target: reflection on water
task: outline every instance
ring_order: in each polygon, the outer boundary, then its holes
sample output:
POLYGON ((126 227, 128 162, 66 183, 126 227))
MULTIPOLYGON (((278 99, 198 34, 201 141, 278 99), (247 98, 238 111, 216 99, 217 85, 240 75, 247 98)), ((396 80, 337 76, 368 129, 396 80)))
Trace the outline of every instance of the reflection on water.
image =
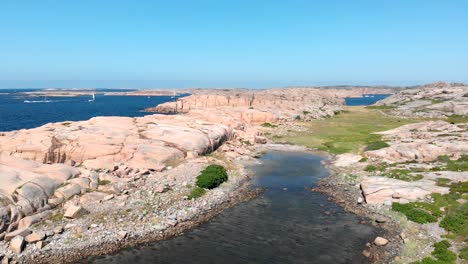
POLYGON ((307 153, 270 152, 262 157, 263 163, 252 167, 257 176, 255 185, 268 188, 260 197, 227 210, 207 223, 180 236, 169 240, 155 243, 151 245, 122 251, 115 255, 101 257, 93 259, 93 263, 335 263, 366 263, 366 260, 360 253, 366 243, 379 233, 374 227, 360 224, 361 218, 344 211, 321 194, 312 192, 304 187, 313 186, 318 179, 325 176, 327 172, 320 162, 320 157, 307 153))

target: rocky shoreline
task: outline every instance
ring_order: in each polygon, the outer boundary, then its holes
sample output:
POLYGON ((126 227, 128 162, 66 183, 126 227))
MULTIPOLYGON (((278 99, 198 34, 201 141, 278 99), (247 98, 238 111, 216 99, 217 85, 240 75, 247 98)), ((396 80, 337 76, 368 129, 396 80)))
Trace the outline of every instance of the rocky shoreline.
POLYGON ((401 228, 397 222, 387 215, 381 212, 376 208, 365 204, 358 184, 347 181, 340 176, 341 170, 337 167, 333 165, 333 160, 329 160, 324 164, 330 171, 329 175, 318 182, 316 187, 311 190, 322 193, 329 197, 329 199, 337 204, 347 211, 366 218, 367 223, 383 229, 385 232, 381 236, 388 240, 388 244, 383 247, 369 241, 362 253, 365 256, 373 263, 391 263, 401 252, 403 244, 403 240, 400 236, 401 228))

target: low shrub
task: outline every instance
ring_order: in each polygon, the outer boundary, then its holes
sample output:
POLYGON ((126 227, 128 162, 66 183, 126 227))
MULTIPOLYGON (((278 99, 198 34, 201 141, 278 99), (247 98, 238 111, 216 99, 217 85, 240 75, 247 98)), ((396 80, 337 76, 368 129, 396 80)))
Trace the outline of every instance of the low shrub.
POLYGON ((446 230, 455 234, 456 235, 460 235, 468 233, 468 222, 467 217, 459 213, 455 213, 457 214, 451 214, 447 215, 441 220, 440 225, 442 227, 446 230))
POLYGON ((198 187, 193 188, 191 192, 188 196, 188 199, 194 199, 198 198, 202 196, 206 193, 206 190, 197 186, 198 187))
POLYGON ((460 251, 459 256, 461 259, 468 260, 468 247, 465 247, 460 251))
POLYGON ((383 141, 376 141, 374 142, 370 142, 365 149, 367 151, 376 150, 388 147, 390 146, 385 142, 383 141))
POLYGON ((228 176, 226 171, 224 167, 219 165, 210 165, 206 168, 205 168, 197 178, 196 185, 201 188, 210 189, 216 188, 217 187, 228 179, 228 176))
POLYGON ((435 258, 427 257, 420 261, 413 262, 410 264, 455 264, 457 257, 455 253, 448 249, 452 246, 451 245, 447 240, 443 240, 434 244, 434 250, 431 254, 435 258))
POLYGON ((368 160, 368 158, 366 157, 364 157, 360 159, 359 162, 367 162, 368 160))
POLYGON ((392 206, 392 210, 397 211, 402 213, 410 220, 414 222, 422 224, 427 223, 435 222, 437 221, 437 217, 431 214, 425 210, 421 208, 417 208, 414 203, 403 204, 397 203, 393 203, 392 206))

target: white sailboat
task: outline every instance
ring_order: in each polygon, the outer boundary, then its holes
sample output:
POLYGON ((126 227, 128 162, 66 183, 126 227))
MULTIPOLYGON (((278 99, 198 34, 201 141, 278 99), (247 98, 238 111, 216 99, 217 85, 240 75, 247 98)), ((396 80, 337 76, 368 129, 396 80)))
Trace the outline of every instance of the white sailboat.
POLYGON ((95 94, 93 91, 92 95, 92 99, 89 99, 88 102, 94 102, 95 100, 95 94))

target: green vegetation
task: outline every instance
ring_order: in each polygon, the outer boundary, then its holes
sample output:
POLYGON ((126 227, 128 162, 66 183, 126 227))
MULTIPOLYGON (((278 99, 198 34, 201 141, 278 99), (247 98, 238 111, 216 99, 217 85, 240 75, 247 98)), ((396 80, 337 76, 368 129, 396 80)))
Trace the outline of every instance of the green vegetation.
POLYGON ((413 171, 405 169, 396 169, 392 170, 383 174, 382 176, 383 176, 400 180, 407 181, 414 181, 421 180, 423 177, 423 175, 419 174, 410 174, 415 171, 413 171))
POLYGON ((276 128, 279 126, 274 124, 273 124, 266 122, 268 123, 264 123, 260 125, 263 127, 276 128))
POLYGON ((253 144, 248 140, 240 140, 240 142, 244 145, 248 145, 249 146, 253 144))
POLYGON ((451 160, 448 156, 444 155, 445 156, 439 156, 438 159, 439 162, 445 162, 446 166, 439 167, 435 167, 430 170, 435 171, 468 171, 468 155, 464 154, 457 160, 451 160))
POLYGON ((382 141, 373 141, 375 142, 370 142, 366 147, 365 149, 366 151, 382 149, 383 148, 389 147, 389 146, 386 142, 382 141))
POLYGON ((307 115, 311 113, 308 111, 303 111, 303 115, 307 115))
POLYGON ((435 258, 427 257, 420 261, 412 262, 412 264, 455 264, 456 262, 457 257, 455 253, 448 249, 452 246, 451 245, 447 240, 443 240, 434 244, 434 250, 431 254, 435 258))
POLYGON ((468 123, 468 116, 458 115, 454 114, 450 116, 449 116, 446 121, 452 124, 463 123, 468 123))
POLYGON ((198 198, 202 196, 206 193, 206 190, 197 186, 198 187, 193 188, 191 192, 188 196, 188 199, 194 199, 198 198))
POLYGON ((396 106, 384 105, 372 105, 370 106, 366 106, 366 108, 371 109, 383 110, 392 109, 396 108, 396 106))
POLYGON ((359 162, 367 162, 368 160, 368 158, 366 157, 364 157, 360 159, 359 162))
POLYGON ((467 215, 463 215, 458 213, 454 214, 450 214, 444 217, 440 223, 440 226, 447 230, 448 231, 454 234, 455 236, 460 235, 468 234, 468 219, 467 221, 468 213, 467 215))
POLYGON ((212 189, 217 187, 228 179, 228 176, 226 171, 224 167, 219 165, 209 165, 206 169, 205 168, 197 178, 196 185, 201 188, 208 189, 212 189))
POLYGON ((459 256, 461 259, 468 260, 468 247, 465 247, 460 251, 459 256))
MULTIPOLYGON (((313 120, 299 123, 307 128, 307 131, 293 132, 281 138, 281 141, 326 151, 335 154, 339 154, 351 152, 358 153, 366 146, 378 142, 382 142, 380 135, 372 133, 392 129, 407 124, 421 121, 421 119, 400 119, 387 116, 375 110, 363 107, 348 107, 349 111, 342 111, 342 113, 329 118, 318 120, 313 120)), ((277 137, 273 136, 273 140, 279 141, 277 137)))
POLYGON ((459 182, 448 185, 446 182, 445 187, 450 187, 450 194, 443 194, 435 193, 431 195, 433 201, 432 203, 424 202, 413 202, 405 204, 394 203, 391 208, 394 210, 402 213, 410 220, 419 223, 437 222, 440 217, 443 217, 439 224, 443 228, 449 232, 448 238, 468 237, 468 203, 460 203, 460 199, 466 199, 466 196, 468 188, 468 182, 459 182))
POLYGON ((99 180, 98 183, 98 185, 104 185, 102 186, 110 184, 111 182, 108 180, 99 180))
POLYGON ((419 207, 414 203, 401 204, 399 203, 393 203, 392 206, 392 210, 397 211, 402 213, 410 220, 421 224, 435 222, 437 221, 437 217, 433 215, 423 208, 419 207))

